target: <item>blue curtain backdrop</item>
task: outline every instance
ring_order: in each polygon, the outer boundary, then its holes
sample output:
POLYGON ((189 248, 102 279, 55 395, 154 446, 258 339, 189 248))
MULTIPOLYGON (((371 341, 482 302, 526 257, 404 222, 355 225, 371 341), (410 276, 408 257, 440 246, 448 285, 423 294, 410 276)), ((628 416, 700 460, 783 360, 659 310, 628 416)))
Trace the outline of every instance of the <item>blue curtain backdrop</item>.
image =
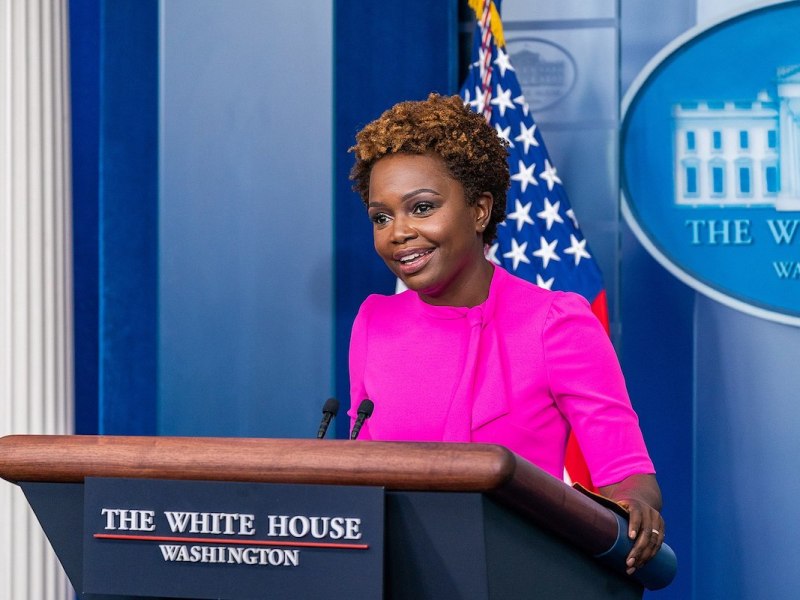
POLYGON ((73 125, 73 197, 76 399, 76 432, 81 433, 128 434, 156 434, 157 307, 158 115, 158 0, 72 0, 69 4, 73 125))

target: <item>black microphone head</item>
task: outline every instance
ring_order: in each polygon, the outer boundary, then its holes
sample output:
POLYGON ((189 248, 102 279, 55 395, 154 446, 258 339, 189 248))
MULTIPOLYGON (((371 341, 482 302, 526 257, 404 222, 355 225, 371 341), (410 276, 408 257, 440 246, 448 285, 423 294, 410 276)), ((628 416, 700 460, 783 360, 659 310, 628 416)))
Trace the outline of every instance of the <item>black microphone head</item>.
POLYGON ((365 399, 360 402, 357 412, 359 416, 363 414, 365 418, 369 418, 372 414, 374 409, 374 404, 370 399, 365 399))
POLYGON ((323 414, 331 414, 334 416, 336 416, 338 412, 340 404, 336 398, 330 397, 332 398, 327 399, 322 409, 323 414))

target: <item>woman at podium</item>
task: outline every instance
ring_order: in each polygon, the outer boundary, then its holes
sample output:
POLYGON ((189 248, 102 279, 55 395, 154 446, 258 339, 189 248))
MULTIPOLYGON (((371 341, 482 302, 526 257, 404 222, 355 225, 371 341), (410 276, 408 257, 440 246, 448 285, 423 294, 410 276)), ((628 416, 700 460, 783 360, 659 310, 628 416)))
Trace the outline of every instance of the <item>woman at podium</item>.
MULTIPOLYGON (((630 536, 635 542, 626 562, 630 574, 656 554, 664 537, 660 491, 610 338, 581 295, 544 289, 519 278, 492 261, 492 246, 498 227, 516 227, 513 223, 504 224, 510 178, 505 144, 483 117, 466 108, 460 98, 431 95, 426 101, 398 103, 358 133, 351 177, 372 222, 376 252, 409 290, 392 296, 372 295, 363 302, 353 326, 350 349, 351 419, 362 398, 374 402, 374 414, 361 430, 360 440, 482 442, 503 445, 558 478, 562 478, 566 445, 570 430, 575 433, 595 484, 602 493, 630 510, 630 536)), ((530 261, 531 252, 517 247, 518 260, 530 261)))

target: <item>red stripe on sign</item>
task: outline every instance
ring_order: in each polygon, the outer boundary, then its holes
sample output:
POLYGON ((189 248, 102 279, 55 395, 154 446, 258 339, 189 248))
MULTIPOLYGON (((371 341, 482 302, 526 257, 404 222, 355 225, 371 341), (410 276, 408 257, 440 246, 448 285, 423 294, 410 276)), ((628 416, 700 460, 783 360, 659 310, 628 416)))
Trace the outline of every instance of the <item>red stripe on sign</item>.
POLYGON ((161 536, 130 535, 122 534, 93 534, 94 539, 160 542, 203 543, 256 546, 276 546, 313 548, 365 550, 369 548, 369 544, 349 544, 314 542, 299 542, 256 540, 251 541, 211 538, 196 538, 161 536))

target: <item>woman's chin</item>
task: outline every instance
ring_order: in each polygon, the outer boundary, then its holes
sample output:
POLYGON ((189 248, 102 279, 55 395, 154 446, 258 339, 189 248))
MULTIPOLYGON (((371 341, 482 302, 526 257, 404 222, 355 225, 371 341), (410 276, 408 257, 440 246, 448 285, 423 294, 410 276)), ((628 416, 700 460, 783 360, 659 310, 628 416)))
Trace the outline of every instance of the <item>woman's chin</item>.
POLYGON ((418 292, 426 286, 426 278, 419 273, 410 273, 404 272, 393 265, 390 269, 397 279, 399 283, 406 288, 418 292))
POLYGON ((398 279, 399 283, 406 289, 418 292, 420 288, 419 282, 412 277, 411 278, 398 275, 398 279))

